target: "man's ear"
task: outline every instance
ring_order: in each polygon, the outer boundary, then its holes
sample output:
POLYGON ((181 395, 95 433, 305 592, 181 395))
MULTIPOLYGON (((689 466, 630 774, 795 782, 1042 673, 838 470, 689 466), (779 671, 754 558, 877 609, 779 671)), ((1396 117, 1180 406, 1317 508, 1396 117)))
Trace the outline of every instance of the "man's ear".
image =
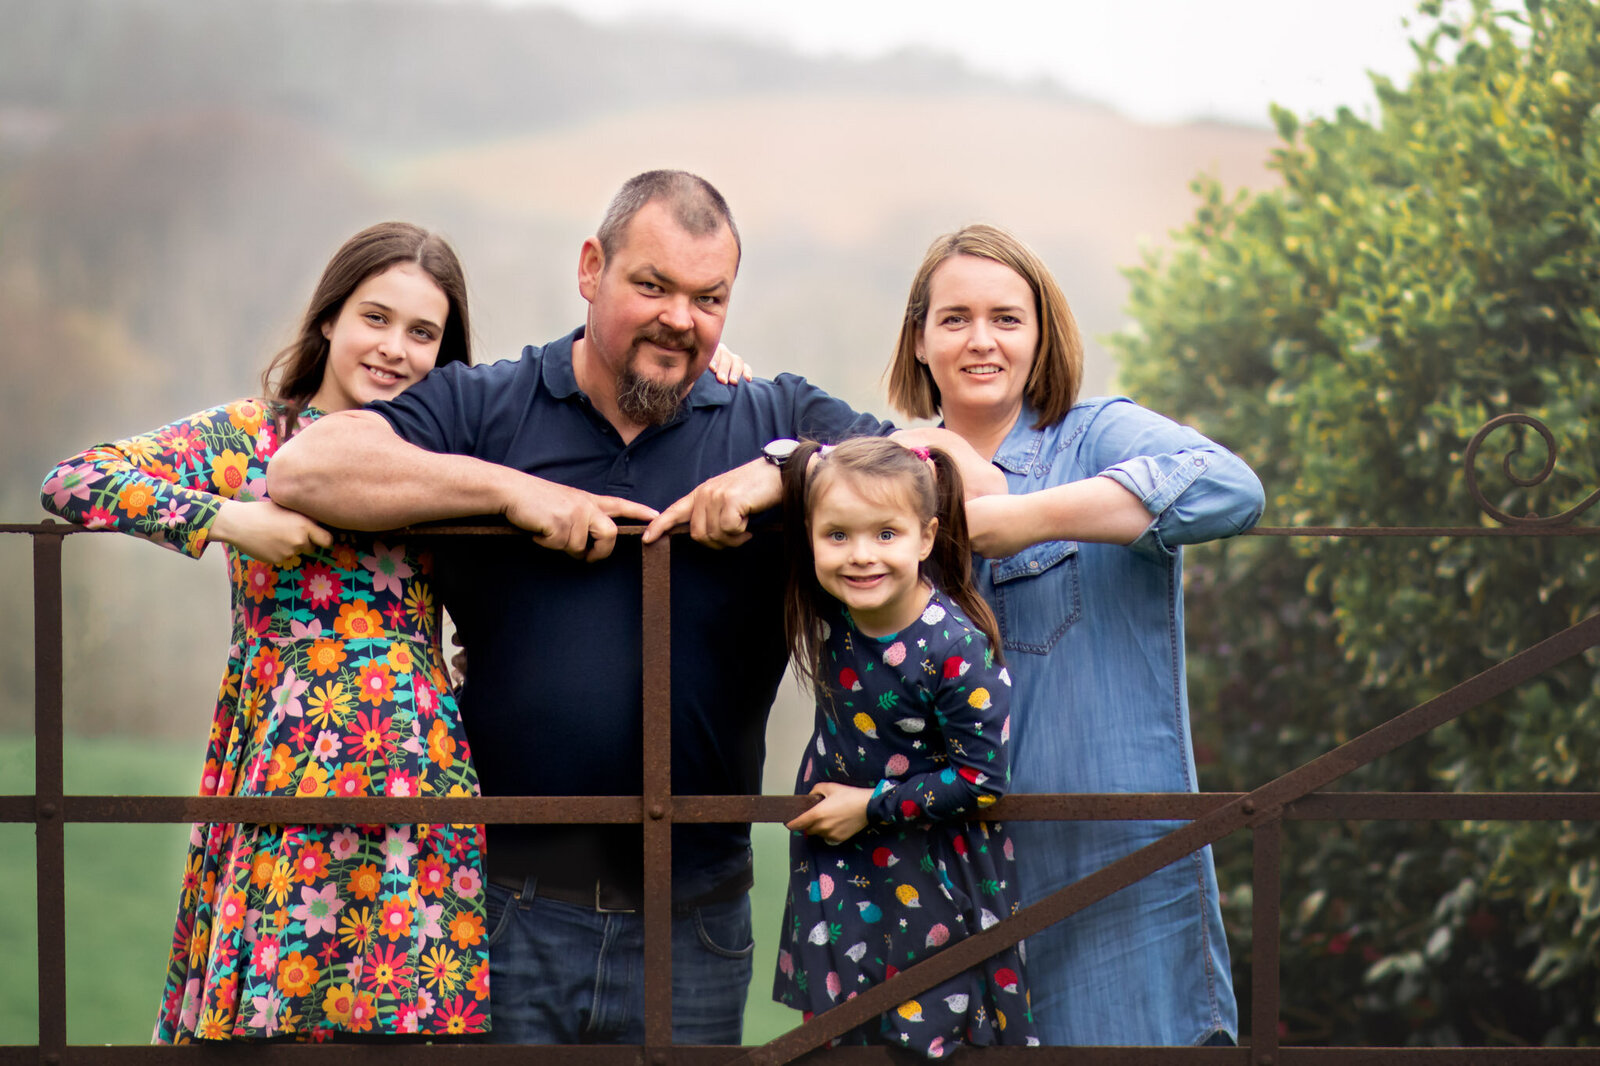
POLYGON ((597 237, 591 237, 585 240, 581 249, 578 267, 578 281, 580 294, 588 302, 592 303, 596 297, 600 280, 605 268, 605 256, 597 237))

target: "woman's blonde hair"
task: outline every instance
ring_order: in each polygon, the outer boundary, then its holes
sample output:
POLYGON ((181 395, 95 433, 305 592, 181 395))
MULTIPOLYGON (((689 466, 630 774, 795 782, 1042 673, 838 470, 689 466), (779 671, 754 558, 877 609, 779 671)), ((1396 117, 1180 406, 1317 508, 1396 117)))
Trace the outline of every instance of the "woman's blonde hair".
POLYGON ((1028 283, 1033 293, 1039 328, 1038 346, 1025 389, 1026 399, 1039 416, 1034 428, 1044 428, 1060 421, 1075 402, 1083 373, 1083 344, 1069 304, 1052 274, 1036 253, 1012 233, 991 225, 973 224, 934 240, 913 280, 894 357, 887 373, 889 403, 911 418, 934 418, 941 409, 941 397, 928 366, 916 358, 917 342, 927 325, 932 275, 940 265, 953 256, 968 255, 995 261, 1013 270, 1028 283))

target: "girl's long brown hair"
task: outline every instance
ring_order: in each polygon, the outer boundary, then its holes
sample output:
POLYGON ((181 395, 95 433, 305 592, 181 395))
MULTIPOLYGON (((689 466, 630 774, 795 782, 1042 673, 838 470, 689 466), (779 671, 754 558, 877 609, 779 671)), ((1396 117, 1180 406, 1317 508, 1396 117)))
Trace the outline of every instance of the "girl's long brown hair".
POLYGON ((790 569, 785 596, 785 629, 791 656, 801 681, 819 695, 823 689, 824 622, 837 603, 817 581, 810 535, 810 501, 835 478, 875 479, 897 492, 916 510, 921 525, 938 518, 933 549, 920 568, 921 576, 946 594, 987 637, 996 662, 1000 661, 1000 642, 996 617, 978 591, 972 577, 971 549, 965 516, 962 479, 955 461, 939 448, 928 449, 932 467, 911 450, 885 437, 850 439, 823 452, 812 470, 812 458, 824 449, 815 441, 804 441, 785 464, 783 475, 783 519, 790 569))
POLYGON ((338 315, 346 300, 364 281, 400 263, 415 263, 435 281, 448 299, 449 311, 442 333, 436 367, 453 362, 471 363, 469 311, 464 273, 454 250, 442 237, 410 223, 391 221, 368 227, 346 241, 329 260, 307 306, 295 341, 278 353, 262 374, 262 394, 268 404, 280 407, 280 429, 285 436, 294 432, 300 415, 322 385, 330 346, 321 329, 338 315))

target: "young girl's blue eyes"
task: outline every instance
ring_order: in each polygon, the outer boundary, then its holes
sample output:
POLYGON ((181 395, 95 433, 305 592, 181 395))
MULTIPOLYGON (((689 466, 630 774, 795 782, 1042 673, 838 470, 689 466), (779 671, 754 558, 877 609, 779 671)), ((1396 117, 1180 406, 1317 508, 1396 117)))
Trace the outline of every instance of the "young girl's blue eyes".
MULTIPOLYGON (((890 542, 898 535, 894 529, 883 529, 878 532, 877 537, 879 542, 890 542)), ((834 543, 843 543, 848 539, 846 532, 835 530, 827 534, 828 540, 834 543)))

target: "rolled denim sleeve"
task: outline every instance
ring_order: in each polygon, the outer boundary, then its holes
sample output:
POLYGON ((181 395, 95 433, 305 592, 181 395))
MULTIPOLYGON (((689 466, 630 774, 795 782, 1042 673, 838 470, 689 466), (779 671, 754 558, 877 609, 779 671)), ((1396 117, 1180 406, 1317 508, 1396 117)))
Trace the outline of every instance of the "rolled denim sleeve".
POLYGON ((1122 398, 1108 402, 1092 423, 1080 455, 1087 476, 1106 476, 1134 494, 1152 515, 1152 522, 1130 548, 1148 556, 1166 556, 1181 546, 1236 535, 1253 527, 1261 517, 1265 496, 1259 479, 1246 463, 1230 451, 1193 430, 1122 398))

